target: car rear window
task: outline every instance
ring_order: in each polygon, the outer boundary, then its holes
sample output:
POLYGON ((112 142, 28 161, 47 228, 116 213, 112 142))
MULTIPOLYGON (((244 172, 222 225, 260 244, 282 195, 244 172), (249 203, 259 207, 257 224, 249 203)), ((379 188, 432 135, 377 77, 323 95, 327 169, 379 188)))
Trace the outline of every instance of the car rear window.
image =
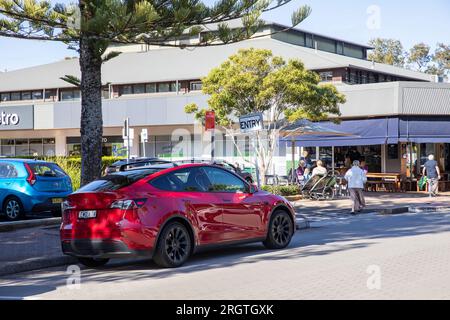
POLYGON ((57 165, 53 163, 27 163, 30 168, 32 171, 36 176, 45 177, 62 177, 66 176, 66 173, 57 165))
POLYGON ((163 169, 152 169, 115 173, 107 175, 84 186, 80 188, 77 192, 93 192, 112 191, 117 190, 130 185, 137 181, 163 169))

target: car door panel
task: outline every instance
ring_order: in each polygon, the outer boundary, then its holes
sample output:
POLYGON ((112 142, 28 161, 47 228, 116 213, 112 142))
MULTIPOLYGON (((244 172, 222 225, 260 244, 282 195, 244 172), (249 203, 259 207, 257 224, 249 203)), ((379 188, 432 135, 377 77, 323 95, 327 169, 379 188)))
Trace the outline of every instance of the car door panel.
POLYGON ((221 168, 213 168, 209 167, 205 169, 213 186, 212 194, 217 194, 222 200, 224 238, 228 241, 240 240, 256 238, 260 237, 264 234, 262 221, 263 217, 262 207, 263 205, 259 198, 248 192, 248 185, 239 177, 221 168))

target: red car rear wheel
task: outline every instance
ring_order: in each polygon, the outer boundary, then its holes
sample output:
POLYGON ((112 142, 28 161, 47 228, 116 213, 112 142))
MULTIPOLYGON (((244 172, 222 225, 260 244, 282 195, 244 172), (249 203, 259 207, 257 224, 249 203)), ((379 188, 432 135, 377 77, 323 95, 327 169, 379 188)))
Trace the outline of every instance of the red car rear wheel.
POLYGON ((167 225, 166 225, 161 233, 155 252, 153 259, 156 264, 162 267, 169 268, 173 268, 178 267, 184 264, 190 256, 192 247, 192 243, 190 235, 188 231, 184 225, 178 222, 171 222, 167 225))

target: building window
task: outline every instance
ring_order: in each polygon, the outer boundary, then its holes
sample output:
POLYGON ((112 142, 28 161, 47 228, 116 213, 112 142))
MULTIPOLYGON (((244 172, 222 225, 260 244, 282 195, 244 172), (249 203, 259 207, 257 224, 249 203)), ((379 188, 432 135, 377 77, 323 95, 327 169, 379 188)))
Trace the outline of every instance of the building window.
POLYGON ((337 42, 336 45, 336 50, 337 54, 343 55, 344 54, 343 43, 339 42, 337 42))
POLYGON ((0 96, 0 102, 2 102, 9 101, 10 99, 10 93, 1 93, 0 96))
MULTIPOLYGON (((102 156, 111 156, 122 157, 126 156, 126 148, 124 148, 123 139, 121 136, 104 136, 102 139, 102 156)), ((81 155, 81 141, 80 137, 66 137, 66 146, 68 156, 77 156, 81 155)))
POLYGON ((179 91, 181 87, 180 83, 178 83, 178 89, 177 86, 177 82, 171 82, 170 85, 170 90, 171 92, 175 92, 179 91))
POLYGON ((320 72, 319 75, 321 79, 322 82, 328 82, 333 80, 333 72, 331 71, 326 71, 324 72, 320 72))
POLYGON ((12 92, 11 95, 11 101, 16 101, 21 100, 21 92, 12 92))
POLYGON ((45 94, 44 99, 46 100, 55 101, 57 97, 57 91, 54 89, 50 90, 45 90, 45 94))
POLYGON ((144 94, 146 91, 146 89, 144 84, 137 84, 133 86, 133 93, 136 94, 144 94))
POLYGON ((202 89, 202 82, 200 81, 196 81, 194 82, 190 82, 190 91, 201 91, 202 89))
POLYGON ((145 87, 146 93, 153 93, 157 92, 157 87, 155 83, 148 83, 150 84, 146 84, 145 87))
POLYGON ((2 156, 14 156, 15 154, 14 147, 15 149, 15 140, 13 139, 2 139, 0 142, 1 142, 1 146, 0 153, 2 156))
POLYGON ((170 83, 160 83, 158 86, 158 92, 170 92, 170 83))
POLYGON ((30 97, 32 97, 31 92, 22 92, 22 100, 29 100, 33 99, 30 97))
POLYGON ((67 101, 80 99, 80 91, 78 90, 63 90, 65 91, 61 91, 61 101, 67 101))
POLYGON ((29 156, 31 155, 29 149, 29 143, 28 139, 16 139, 15 142, 15 156, 29 156))
POLYGON ((131 85, 122 85, 124 86, 120 86, 119 91, 119 95, 128 95, 133 93, 133 89, 131 85))
POLYGON ((308 47, 312 48, 313 46, 313 36, 310 34, 306 34, 305 40, 306 46, 307 47, 308 47))
POLYGON ((43 92, 41 90, 39 91, 33 91, 32 94, 32 99, 35 100, 42 100, 43 96, 43 92))

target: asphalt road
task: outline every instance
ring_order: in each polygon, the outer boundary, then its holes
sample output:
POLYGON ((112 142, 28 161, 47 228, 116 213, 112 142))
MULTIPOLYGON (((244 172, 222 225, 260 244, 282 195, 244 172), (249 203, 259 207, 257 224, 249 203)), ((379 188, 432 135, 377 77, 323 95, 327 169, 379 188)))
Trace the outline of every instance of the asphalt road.
POLYGON ((396 216, 382 216, 370 214, 327 222, 319 227, 298 231, 288 249, 280 251, 268 251, 258 244, 242 246, 204 253, 194 256, 184 267, 177 269, 159 269, 151 261, 143 260, 123 261, 109 264, 101 270, 80 269, 80 278, 75 265, 68 272, 64 266, 0 278, 0 298, 9 299, 252 299, 450 299, 450 213, 430 213, 426 214, 408 214, 396 216))

